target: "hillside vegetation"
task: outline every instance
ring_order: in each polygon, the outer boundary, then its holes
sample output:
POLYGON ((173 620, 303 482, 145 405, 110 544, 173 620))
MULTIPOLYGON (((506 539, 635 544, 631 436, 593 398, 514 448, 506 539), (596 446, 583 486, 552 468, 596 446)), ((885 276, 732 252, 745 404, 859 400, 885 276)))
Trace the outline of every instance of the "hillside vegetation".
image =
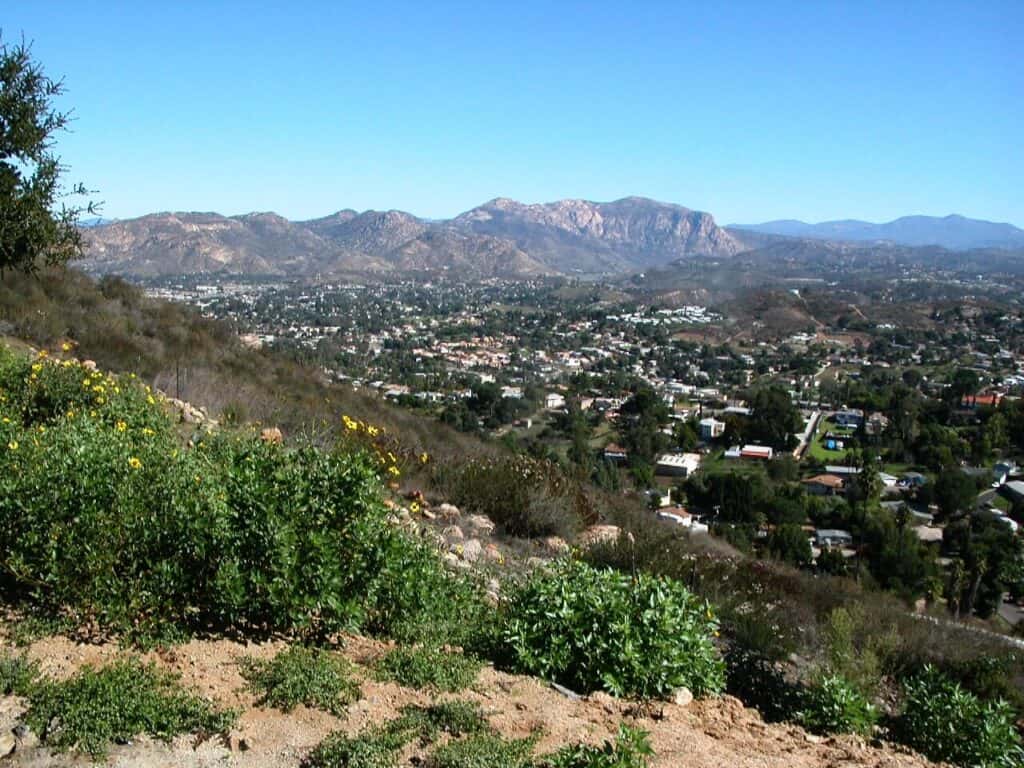
MULTIPOLYGON (((707 539, 680 537, 644 522, 633 499, 596 491, 551 464, 508 454, 320 380, 319 374, 278 356, 244 349, 226 326, 205 320, 190 310, 147 299, 119 279, 94 283, 74 273, 48 272, 37 279, 6 276, 0 291, 0 323, 43 351, 0 348, 0 587, 11 610, 42 625, 146 648, 207 636, 310 643, 329 652, 352 635, 378 637, 405 649, 406 660, 380 669, 411 684, 459 686, 424 674, 421 666, 455 652, 515 673, 532 675, 586 692, 657 701, 718 696, 724 688, 771 719, 793 720, 816 732, 874 734, 909 744, 933 758, 1001 768, 1020 764, 1021 661, 1000 638, 910 614, 898 600, 839 578, 824 578, 744 557, 707 539), (465 511, 485 511, 504 525, 505 542, 534 552, 525 536, 576 531, 597 519, 618 523, 623 533, 554 561, 489 568, 451 567, 438 551, 422 493, 406 506, 398 494, 404 483, 427 488, 435 500, 455 488, 465 511), (215 430, 180 422, 164 394, 181 359, 188 359, 187 398, 209 404, 222 423, 215 430), (244 415, 284 427, 289 440, 262 439, 244 415), (498 597, 486 581, 501 578, 498 597)), ((1 687, 30 701, 28 720, 45 746, 102 754, 110 740, 141 732, 160 738, 230 726, 226 714, 194 708, 177 683, 136 666, 58 680, 8 655, 1 687), (73 709, 80 735, 71 740, 57 725, 71 722, 62 708, 97 687, 113 698, 110 711, 146 711, 180 701, 188 717, 127 719, 112 731, 73 709)), ((514 739, 483 729, 419 738, 428 765, 455 766, 555 765, 560 766, 645 765, 647 741, 626 729, 601 752, 559 743, 546 755, 535 750, 540 733, 514 739), (620 763, 599 760, 625 750, 620 763)), ((337 719, 359 698, 346 668, 316 654, 243 664, 255 694, 274 706, 324 707, 337 719)), ((314 765, 393 765, 418 732, 378 726, 330 737, 313 753, 314 765)))

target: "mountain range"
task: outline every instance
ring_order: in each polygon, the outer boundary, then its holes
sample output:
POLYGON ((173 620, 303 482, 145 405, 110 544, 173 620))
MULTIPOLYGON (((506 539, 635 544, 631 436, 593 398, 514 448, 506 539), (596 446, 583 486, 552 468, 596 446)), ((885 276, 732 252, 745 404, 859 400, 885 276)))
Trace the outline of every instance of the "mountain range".
POLYGON ((798 222, 776 222, 748 227, 720 227, 710 214, 637 196, 605 203, 571 199, 542 204, 525 204, 505 198, 495 199, 448 220, 427 220, 399 210, 358 212, 346 208, 323 218, 294 222, 271 212, 226 216, 215 213, 156 213, 133 219, 92 222, 83 231, 88 250, 82 266, 93 272, 146 276, 210 273, 276 275, 301 277, 349 275, 384 276, 419 272, 446 273, 466 278, 628 274, 665 266, 683 259, 724 258, 759 252, 810 259, 835 252, 837 244, 871 239, 882 251, 890 244, 919 245, 941 235, 945 248, 957 249, 1000 243, 1015 246, 1017 228, 956 217, 941 219, 912 217, 881 226, 851 221, 809 225, 798 222), (886 234, 862 235, 874 226, 886 234))
POLYGON ((796 220, 780 220, 750 225, 730 225, 730 229, 793 237, 836 241, 873 242, 888 242, 901 245, 920 246, 936 245, 952 250, 964 250, 980 248, 1024 248, 1024 231, 1010 224, 971 219, 958 215, 950 215, 945 217, 913 216, 902 217, 886 223, 874 223, 857 220, 838 220, 811 224, 796 220))

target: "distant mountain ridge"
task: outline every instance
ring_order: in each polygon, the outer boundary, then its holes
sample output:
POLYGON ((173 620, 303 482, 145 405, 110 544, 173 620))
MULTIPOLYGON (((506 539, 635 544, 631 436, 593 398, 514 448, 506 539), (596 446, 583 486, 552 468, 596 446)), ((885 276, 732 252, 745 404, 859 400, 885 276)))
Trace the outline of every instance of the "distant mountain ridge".
POLYGON ((955 214, 943 217, 919 216, 905 216, 883 224, 856 220, 838 220, 811 224, 796 220, 781 220, 749 225, 729 225, 728 229, 803 238, 842 241, 875 241, 914 246, 936 245, 952 250, 965 250, 983 248, 1000 248, 1011 249, 1024 247, 1024 230, 1009 224, 968 218, 955 214))
POLYGON ((348 208, 318 219, 294 222, 269 212, 227 217, 212 213, 161 213, 84 228, 89 251, 83 266, 93 271, 146 276, 200 272, 307 276, 358 272, 382 274, 415 271, 449 271, 472 278, 574 274, 586 275, 629 272, 687 257, 731 256, 747 248, 741 240, 717 226, 710 214, 642 198, 627 198, 606 204, 574 199, 532 206, 500 197, 449 220, 429 221, 399 210, 356 212, 348 208))

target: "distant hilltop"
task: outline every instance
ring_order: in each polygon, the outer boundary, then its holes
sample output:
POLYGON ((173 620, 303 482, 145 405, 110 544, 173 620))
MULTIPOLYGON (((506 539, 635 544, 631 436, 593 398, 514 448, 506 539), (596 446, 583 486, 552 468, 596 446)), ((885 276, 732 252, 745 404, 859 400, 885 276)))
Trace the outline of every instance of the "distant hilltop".
POLYGON ((138 276, 208 273, 299 276, 355 274, 380 277, 414 273, 443 273, 469 279, 538 277, 548 275, 591 276, 631 274, 664 267, 689 259, 729 259, 745 253, 766 258, 812 260, 829 257, 853 244, 884 259, 893 257, 890 247, 925 247, 961 251, 971 249, 1024 248, 1024 232, 1008 224, 996 224, 955 216, 943 218, 909 217, 879 225, 850 220, 813 225, 790 221, 721 228, 710 213, 640 197, 629 197, 605 203, 573 199, 530 205, 506 198, 496 198, 448 220, 427 220, 399 210, 357 212, 349 208, 309 221, 292 221, 271 212, 226 216, 217 213, 165 212, 120 221, 91 220, 83 224, 88 250, 83 266, 90 271, 138 276))
POLYGON ((953 250, 963 250, 981 248, 1024 248, 1024 231, 1010 224, 968 218, 955 214, 944 217, 908 216, 885 223, 874 223, 857 220, 838 220, 811 224, 796 220, 781 220, 749 225, 730 225, 731 229, 794 237, 841 241, 881 241, 910 246, 936 245, 953 250))

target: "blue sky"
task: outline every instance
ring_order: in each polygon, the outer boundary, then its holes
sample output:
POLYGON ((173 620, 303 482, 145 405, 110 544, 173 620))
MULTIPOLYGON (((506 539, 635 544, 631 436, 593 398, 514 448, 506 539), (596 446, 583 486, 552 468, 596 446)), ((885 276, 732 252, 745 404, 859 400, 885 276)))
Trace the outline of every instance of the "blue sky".
POLYGON ((343 208, 398 208, 429 217, 448 217, 499 195, 536 203, 570 196, 604 201, 635 193, 712 212, 720 223, 792 218, 816 221, 844 217, 887 220, 903 214, 959 214, 1024 224, 1024 2, 632 2, 292 2, 0 2, 0 24, 7 43, 24 35, 49 74, 66 79, 63 106, 74 109, 76 123, 57 145, 73 179, 99 190, 106 216, 127 217, 158 210, 276 211, 291 218, 311 218, 343 208))

